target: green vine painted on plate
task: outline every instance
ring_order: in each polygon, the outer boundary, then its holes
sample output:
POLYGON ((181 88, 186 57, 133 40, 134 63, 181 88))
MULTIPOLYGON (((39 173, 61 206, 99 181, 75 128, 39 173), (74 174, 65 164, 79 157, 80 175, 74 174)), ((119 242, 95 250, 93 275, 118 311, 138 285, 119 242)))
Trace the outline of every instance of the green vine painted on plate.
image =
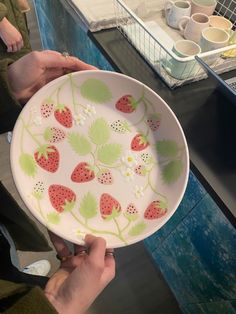
MULTIPOLYGON (((139 218, 139 214, 134 205, 129 205, 123 213, 123 217, 125 217, 127 222, 124 226, 120 226, 119 218, 121 214, 121 211, 115 213, 114 208, 104 219, 104 208, 105 204, 102 204, 102 195, 100 201, 100 209, 101 219, 108 222, 114 221, 114 231, 110 231, 105 229, 99 229, 95 228, 90 225, 90 220, 95 217, 99 215, 99 207, 98 202, 96 198, 91 192, 87 192, 81 199, 81 201, 77 209, 74 208, 76 203, 68 210, 64 210, 63 212, 58 213, 58 208, 53 201, 52 205, 57 212, 51 212, 46 215, 43 211, 41 206, 41 202, 44 197, 44 184, 42 181, 38 181, 35 185, 33 189, 32 195, 36 200, 37 205, 37 209, 43 220, 48 227, 52 224, 57 225, 63 220, 62 215, 71 215, 76 222, 80 225, 80 230, 84 229, 83 233, 87 233, 92 232, 93 234, 104 235, 109 235, 117 238, 125 244, 127 244, 126 235, 135 236, 141 235, 145 230, 147 225, 143 220, 133 225, 132 224, 139 218)), ((105 211, 108 212, 113 207, 112 201, 109 205, 111 208, 105 207, 105 211)), ((64 205, 61 204, 64 209, 69 201, 65 197, 64 201, 64 205)), ((58 194, 58 198, 60 199, 62 195, 58 194)), ((115 200, 111 197, 110 195, 110 200, 115 200)))

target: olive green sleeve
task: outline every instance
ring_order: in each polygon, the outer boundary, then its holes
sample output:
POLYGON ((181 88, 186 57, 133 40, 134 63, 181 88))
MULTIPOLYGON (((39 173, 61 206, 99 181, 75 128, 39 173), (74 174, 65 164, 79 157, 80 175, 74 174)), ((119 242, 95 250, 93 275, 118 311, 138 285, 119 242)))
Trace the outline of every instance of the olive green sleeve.
POLYGON ((3 18, 7 15, 7 7, 2 3, 0 3, 0 22, 1 22, 3 18))
POLYGON ((36 286, 31 286, 24 284, 19 284, 3 280, 0 280, 0 313, 9 314, 30 314, 28 313, 35 314, 54 314, 58 312, 55 309, 45 296, 43 290, 36 286))
POLYGON ((6 132, 7 131, 11 131, 20 112, 22 108, 21 107, 19 103, 14 97, 11 92, 11 91, 8 80, 7 73, 7 67, 15 60, 13 60, 9 58, 5 58, 7 59, 0 60, 0 96, 1 94, 0 101, 0 133, 6 132))

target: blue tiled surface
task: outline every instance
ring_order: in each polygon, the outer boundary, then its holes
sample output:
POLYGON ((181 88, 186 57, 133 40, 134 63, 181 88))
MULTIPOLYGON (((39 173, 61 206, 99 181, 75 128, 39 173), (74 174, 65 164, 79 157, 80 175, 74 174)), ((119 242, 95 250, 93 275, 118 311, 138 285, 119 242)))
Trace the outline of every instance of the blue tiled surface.
POLYGON ((228 221, 210 197, 207 194, 190 213, 166 239, 162 243, 152 254, 153 257, 175 295, 180 305, 203 302, 226 300, 236 300, 236 231, 228 221))
POLYGON ((65 9, 63 5, 59 1, 51 0, 44 1, 38 0, 34 0, 35 4, 41 37, 43 48, 55 50, 60 52, 67 51, 71 55, 77 56, 82 60, 99 68, 105 70, 113 71, 113 68, 90 39, 87 34, 78 18, 76 22, 69 13, 65 9))
POLYGON ((193 304, 187 305, 188 306, 182 308, 182 312, 185 314, 200 314, 204 313, 211 314, 235 314, 236 312, 236 301, 221 301, 219 302, 214 302, 197 304, 193 304))
POLYGON ((171 218, 161 229, 151 236, 144 241, 147 247, 150 251, 154 251, 164 240, 177 226, 183 219, 205 195, 206 191, 190 170, 189 178, 185 194, 178 208, 175 213, 171 218))

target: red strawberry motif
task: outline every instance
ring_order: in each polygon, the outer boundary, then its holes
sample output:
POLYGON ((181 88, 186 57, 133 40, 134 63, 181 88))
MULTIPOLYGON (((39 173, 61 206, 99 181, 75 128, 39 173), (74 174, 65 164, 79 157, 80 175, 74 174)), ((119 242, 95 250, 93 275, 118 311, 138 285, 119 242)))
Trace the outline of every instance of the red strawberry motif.
POLYGON ((151 114, 153 115, 149 115, 147 118, 147 123, 152 131, 154 131, 158 130, 161 122, 161 118, 160 114, 151 114))
POLYGON ((139 102, 135 101, 135 99, 130 95, 123 95, 116 103, 116 109, 117 109, 122 112, 127 113, 132 113, 137 107, 139 102))
POLYGON ((108 169, 101 169, 97 175, 98 182, 105 185, 109 185, 113 183, 113 179, 111 171, 108 169))
POLYGON ((95 174, 94 171, 90 165, 86 162, 81 162, 76 166, 71 175, 71 180, 77 183, 82 183, 90 181, 94 179, 95 178, 95 174))
POLYGON ((157 200, 155 201, 154 201, 150 204, 149 205, 146 209, 144 213, 144 218, 150 220, 151 220, 155 219, 160 218, 165 215, 167 211, 166 204, 166 203, 157 200))
POLYGON ((109 219, 117 217, 119 213, 121 210, 121 206, 119 202, 117 200, 107 193, 103 193, 101 196, 100 201, 100 211, 103 219, 109 219))
POLYGON ((146 165, 137 165, 135 168, 135 172, 136 174, 141 176, 145 176, 147 172, 147 170, 145 166, 146 165))
POLYGON ((145 136, 141 134, 137 134, 132 140, 131 145, 131 149, 135 151, 141 151, 148 147, 149 145, 149 143, 146 137, 147 136, 145 136))
POLYGON ((41 145, 34 154, 34 157, 38 165, 45 170, 53 173, 57 171, 59 164, 59 153, 55 146, 51 145, 41 145))
POLYGON ((51 143, 55 143, 60 142, 64 140, 66 135, 64 131, 62 129, 55 127, 49 127, 47 128, 46 128, 43 135, 45 140, 50 142, 51 143))
POLYGON ((62 104, 59 105, 58 104, 54 112, 55 119, 62 125, 67 128, 71 128, 72 126, 72 114, 69 108, 66 106, 62 104))
POLYGON ((51 185, 48 190, 49 198, 52 205, 56 210, 57 211, 61 213, 62 212, 65 210, 68 211, 72 210, 75 204, 76 198, 76 194, 69 188, 65 186, 61 185, 58 185, 54 184, 56 185, 51 185))
POLYGON ((51 114, 53 112, 54 104, 52 100, 49 99, 47 100, 42 103, 40 108, 42 117, 44 118, 48 118, 51 114))

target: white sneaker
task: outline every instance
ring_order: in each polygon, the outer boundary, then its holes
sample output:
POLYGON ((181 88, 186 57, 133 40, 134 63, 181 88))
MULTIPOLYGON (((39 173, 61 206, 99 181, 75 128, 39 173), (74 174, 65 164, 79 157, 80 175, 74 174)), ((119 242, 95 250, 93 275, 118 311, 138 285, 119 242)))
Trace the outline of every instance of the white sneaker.
POLYGON ((25 267, 22 271, 22 272, 33 275, 43 276, 47 276, 51 268, 51 266, 48 260, 39 260, 25 267))
POLYGON ((12 138, 12 132, 8 131, 10 132, 7 132, 7 140, 10 145, 12 138))

